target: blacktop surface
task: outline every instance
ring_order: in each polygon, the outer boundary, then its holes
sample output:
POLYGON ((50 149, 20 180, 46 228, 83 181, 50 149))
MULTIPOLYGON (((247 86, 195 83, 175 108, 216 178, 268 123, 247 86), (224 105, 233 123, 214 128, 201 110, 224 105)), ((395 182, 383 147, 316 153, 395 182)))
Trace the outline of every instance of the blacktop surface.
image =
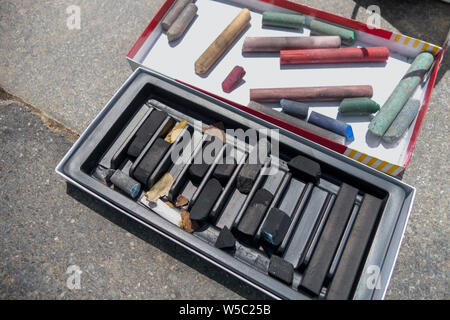
MULTIPOLYGON (((67 0, 1 0, 0 5, 0 294, 1 299, 262 299, 266 296, 134 222, 66 183, 54 173, 54 168, 74 142, 132 72, 124 57, 164 0, 139 1, 67 0), (68 16, 66 8, 74 4, 81 8, 81 30, 68 30, 66 23, 68 16), (78 266, 81 272, 80 289, 70 290, 67 285, 69 266, 78 266)), ((417 188, 417 196, 386 299, 448 299, 450 278, 449 251, 449 152, 449 58, 443 62, 413 158, 402 180, 417 188)), ((320 1, 307 0, 298 2, 366 22, 368 15, 365 8, 373 4, 381 8, 382 27, 441 45, 444 41, 450 27, 450 5, 437 1, 342 0, 320 1)))

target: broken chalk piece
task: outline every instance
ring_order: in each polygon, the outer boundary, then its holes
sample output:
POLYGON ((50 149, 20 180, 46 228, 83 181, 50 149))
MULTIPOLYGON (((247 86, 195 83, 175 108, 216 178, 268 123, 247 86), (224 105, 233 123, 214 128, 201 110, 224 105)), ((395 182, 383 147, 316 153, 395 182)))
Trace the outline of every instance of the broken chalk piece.
POLYGON ((235 66, 231 72, 223 82, 222 85, 223 91, 227 93, 230 93, 239 85, 246 73, 244 69, 240 66, 235 66))
POLYGON ((232 249, 235 247, 236 241, 235 237, 227 227, 224 227, 221 231, 215 243, 215 247, 221 249, 232 249))
POLYGON ((221 185, 219 181, 213 178, 214 179, 210 179, 201 192, 195 203, 192 208, 190 214, 191 219, 195 221, 204 221, 207 219, 210 212, 223 190, 221 185))
POLYGON ((289 161, 288 166, 289 168, 296 177, 304 179, 311 182, 318 183, 320 179, 321 175, 321 169, 320 164, 308 158, 301 156, 297 156, 289 161))
POLYGON ((192 3, 192 0, 176 0, 176 3, 171 7, 169 11, 164 18, 161 24, 163 29, 167 31, 169 29, 179 16, 183 10, 188 4, 192 3))
POLYGON ((186 6, 167 32, 167 36, 170 43, 171 42, 181 38, 187 28, 193 20, 196 15, 198 8, 195 4, 191 3, 186 6))
POLYGON ((337 48, 298 50, 282 50, 280 54, 280 64, 283 65, 306 64, 346 63, 367 62, 386 62, 390 55, 389 49, 385 47, 369 47, 365 48, 337 48))
POLYGON ((292 264, 277 256, 273 255, 270 260, 269 268, 268 271, 269 275, 289 285, 292 284, 294 273, 294 269, 292 264))
POLYGON ((244 8, 232 22, 206 50, 195 63, 195 72, 200 75, 206 74, 225 52, 233 43, 236 38, 241 34, 248 25, 251 19, 250 11, 248 9, 244 8))
POLYGON ((272 52, 279 52, 282 50, 309 49, 328 48, 339 48, 341 45, 341 40, 339 36, 315 36, 311 37, 247 37, 244 42, 242 49, 242 53, 272 52))
POLYGON ((264 189, 259 189, 255 194, 237 227, 237 230, 243 235, 252 239, 255 235, 264 217, 269 206, 273 199, 273 195, 268 191, 264 189))
POLYGON ((116 170, 114 174, 112 175, 110 180, 113 185, 121 190, 127 194, 132 198, 134 199, 138 196, 140 191, 141 191, 141 184, 122 172, 121 170, 116 170))
POLYGON ((380 105, 371 99, 369 98, 347 98, 342 101, 339 108, 339 113, 346 115, 351 115, 360 116, 374 114, 380 110, 380 105))
POLYGON ((419 112, 421 105, 420 101, 416 100, 410 100, 400 112, 383 137, 383 140, 389 143, 392 143, 400 139, 405 133, 411 125, 416 118, 419 112))
POLYGON ((331 131, 345 137, 350 141, 354 141, 354 136, 353 131, 351 126, 343 122, 326 116, 313 111, 309 117, 308 122, 323 128, 331 131))
POLYGON ((382 137, 387 131, 397 116, 414 93, 425 75, 431 67, 434 61, 434 56, 428 52, 423 52, 418 55, 405 75, 381 109, 369 125, 370 132, 376 136, 382 137))
POLYGON ((308 117, 309 110, 309 106, 308 105, 303 103, 285 99, 281 99, 280 104, 283 110, 283 112, 290 115, 298 118, 304 120, 308 117))
POLYGON ((306 22, 306 18, 304 15, 273 12, 264 12, 263 15, 262 25, 265 26, 278 27, 296 29, 300 29, 304 26, 306 22))
POLYGON ((356 40, 356 32, 353 30, 327 23, 315 19, 311 21, 309 28, 313 31, 320 34, 329 35, 336 35, 341 37, 342 43, 349 46, 353 45, 356 40))
POLYGON ((227 184, 236 168, 237 164, 236 160, 234 157, 231 159, 227 159, 227 157, 225 157, 225 152, 224 155, 223 163, 218 163, 214 171, 213 176, 220 181, 223 186, 227 184))
POLYGON ((272 208, 269 213, 265 222, 262 229, 262 234, 264 239, 270 244, 275 246, 279 246, 283 240, 287 232, 290 225, 290 218, 287 214, 280 210, 276 208, 272 208))

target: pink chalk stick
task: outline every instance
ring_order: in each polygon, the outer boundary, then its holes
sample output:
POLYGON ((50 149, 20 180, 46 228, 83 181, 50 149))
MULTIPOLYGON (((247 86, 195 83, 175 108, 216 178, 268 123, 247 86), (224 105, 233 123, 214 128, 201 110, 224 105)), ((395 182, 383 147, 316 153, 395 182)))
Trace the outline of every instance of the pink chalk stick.
POLYGON ((245 70, 241 67, 240 66, 236 66, 227 77, 222 84, 223 91, 227 92, 228 93, 232 92, 239 84, 245 75, 246 74, 245 70))

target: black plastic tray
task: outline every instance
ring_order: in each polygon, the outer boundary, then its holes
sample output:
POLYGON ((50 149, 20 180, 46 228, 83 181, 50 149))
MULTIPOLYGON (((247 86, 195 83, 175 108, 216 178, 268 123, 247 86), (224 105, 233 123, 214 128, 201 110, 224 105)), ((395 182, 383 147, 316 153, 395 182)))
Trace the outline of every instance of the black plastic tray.
POLYGON ((376 229, 373 233, 370 246, 365 255, 365 263, 361 265, 360 275, 354 286, 354 299, 382 299, 387 289, 415 195, 415 189, 393 178, 253 116, 202 93, 161 75, 139 67, 130 77, 74 145, 55 170, 68 181, 143 224, 271 296, 282 299, 309 299, 313 297, 308 292, 295 290, 302 278, 302 272, 296 272, 293 285, 289 286, 270 276, 257 267, 235 258, 227 252, 217 249, 200 236, 186 232, 168 222, 138 202, 110 188, 91 175, 102 157, 140 107, 150 99, 156 99, 168 105, 167 113, 177 120, 186 119, 191 123, 195 120, 200 120, 207 124, 213 124, 220 121, 228 127, 245 129, 252 128, 280 129, 280 147, 282 154, 292 157, 296 155, 304 155, 320 163, 324 174, 319 186, 331 195, 336 195, 342 182, 359 189, 360 195, 356 202, 361 201, 361 195, 367 193, 383 200, 383 207, 377 219, 376 229), (373 277, 379 273, 379 281, 374 288, 373 277))

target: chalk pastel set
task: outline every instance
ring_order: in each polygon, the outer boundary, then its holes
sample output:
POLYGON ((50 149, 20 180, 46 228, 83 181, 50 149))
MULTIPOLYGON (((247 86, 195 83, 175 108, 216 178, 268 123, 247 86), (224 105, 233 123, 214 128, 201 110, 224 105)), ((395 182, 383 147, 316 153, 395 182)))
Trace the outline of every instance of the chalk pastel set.
POLYGON ((283 0, 217 1, 167 0, 127 56, 134 72, 95 119, 56 168, 57 173, 73 184, 129 217, 259 290, 276 299, 384 299, 415 196, 415 189, 393 177, 402 173, 412 153, 429 100, 444 49, 415 39, 401 43, 402 37, 352 20, 283 0))

